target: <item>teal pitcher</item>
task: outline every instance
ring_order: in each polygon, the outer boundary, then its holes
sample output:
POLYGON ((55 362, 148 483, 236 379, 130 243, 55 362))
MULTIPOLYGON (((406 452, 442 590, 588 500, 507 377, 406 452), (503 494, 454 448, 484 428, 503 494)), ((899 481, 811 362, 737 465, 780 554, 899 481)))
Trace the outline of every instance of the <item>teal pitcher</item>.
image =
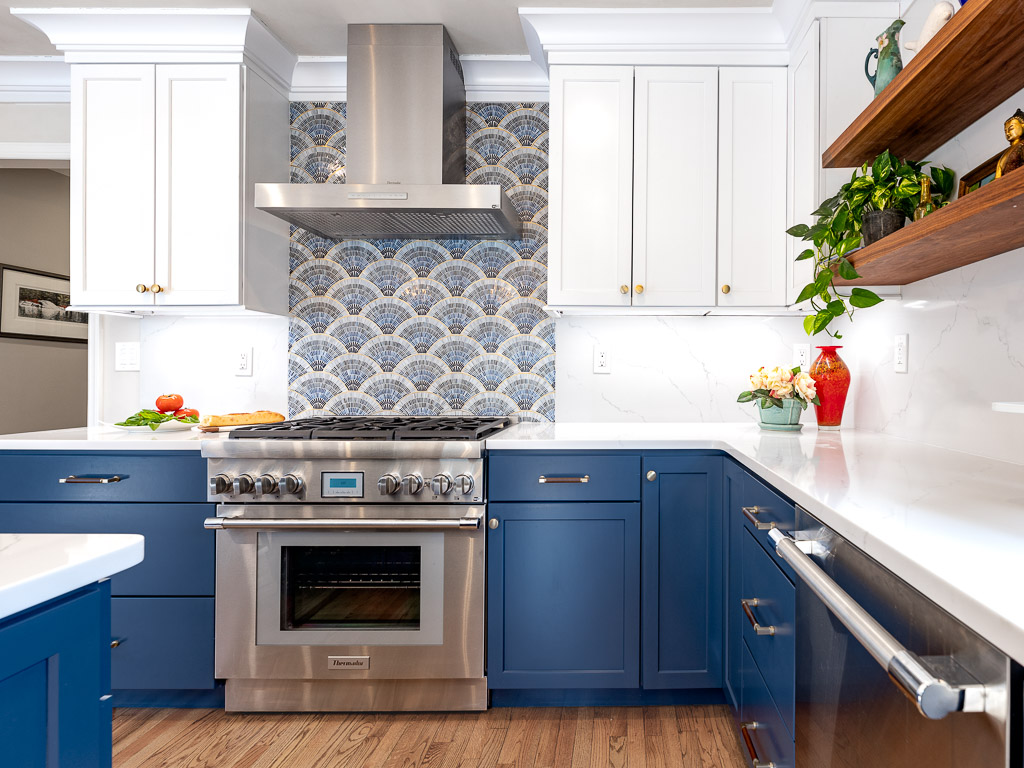
POLYGON ((906 23, 901 19, 897 19, 882 33, 876 39, 879 48, 871 48, 865 61, 865 75, 874 88, 875 98, 881 93, 902 70, 903 66, 899 45, 899 32, 906 23), (873 55, 878 61, 875 74, 870 74, 867 67, 873 55))

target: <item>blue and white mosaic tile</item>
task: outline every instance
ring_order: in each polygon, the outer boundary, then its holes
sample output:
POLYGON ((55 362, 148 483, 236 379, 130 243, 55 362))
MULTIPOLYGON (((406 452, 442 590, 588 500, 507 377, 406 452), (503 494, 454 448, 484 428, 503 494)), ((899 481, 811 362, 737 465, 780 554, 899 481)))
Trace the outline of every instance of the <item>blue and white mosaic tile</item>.
MULTIPOLYGON (((543 310, 547 289, 547 217, 548 105, 543 103, 472 103, 467 106, 467 182, 501 184, 525 222, 522 241, 414 240, 332 241, 293 227, 290 252, 289 414, 293 417, 327 414, 361 415, 369 413, 515 415, 526 421, 554 420, 555 351, 553 322, 543 310)), ((291 182, 296 183, 345 183, 345 103, 291 102, 291 182)))

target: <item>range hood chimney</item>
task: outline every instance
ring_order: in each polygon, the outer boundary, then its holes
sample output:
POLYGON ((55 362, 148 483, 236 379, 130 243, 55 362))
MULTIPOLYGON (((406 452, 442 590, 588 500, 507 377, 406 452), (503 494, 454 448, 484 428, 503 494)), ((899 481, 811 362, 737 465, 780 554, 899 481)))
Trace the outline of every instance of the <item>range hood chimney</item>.
POLYGON ((428 238, 507 239, 520 237, 519 216, 500 185, 469 185, 465 183, 465 85, 459 57, 443 25, 348 25, 346 184, 256 184, 256 206, 293 224, 332 239, 357 238, 428 238))

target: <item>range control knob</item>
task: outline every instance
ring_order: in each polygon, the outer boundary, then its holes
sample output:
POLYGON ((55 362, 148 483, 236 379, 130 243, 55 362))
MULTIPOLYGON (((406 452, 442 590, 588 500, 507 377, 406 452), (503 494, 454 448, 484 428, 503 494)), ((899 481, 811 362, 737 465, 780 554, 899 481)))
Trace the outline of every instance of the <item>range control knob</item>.
POLYGON ((434 476, 431 481, 431 489, 434 495, 447 495, 452 491, 453 485, 453 479, 451 475, 445 473, 441 473, 434 476))
POLYGON ((404 492, 408 494, 418 494, 422 489, 424 484, 422 476, 416 473, 412 473, 404 476, 402 480, 402 487, 404 492))
POLYGON ((219 474, 214 477, 211 477, 209 481, 209 490, 211 495, 218 495, 226 493, 231 487, 231 480, 226 474, 219 474))
POLYGON ((401 480, 396 474, 386 474, 379 479, 377 486, 381 495, 388 496, 397 493, 401 486, 401 480))
POLYGON ((467 474, 460 474, 455 479, 454 483, 456 493, 463 496, 467 496, 471 494, 475 486, 474 480, 472 476, 467 474))
POLYGON ((303 479, 293 474, 287 474, 281 477, 278 486, 280 493, 291 495, 299 495, 304 491, 305 485, 303 479))
POLYGON ((274 494, 278 489, 278 481, 272 475, 264 474, 258 477, 255 482, 255 494, 259 495, 274 494))
POLYGON ((234 495, 242 495, 251 493, 254 489, 254 480, 249 474, 244 474, 235 478, 233 482, 233 489, 234 495))

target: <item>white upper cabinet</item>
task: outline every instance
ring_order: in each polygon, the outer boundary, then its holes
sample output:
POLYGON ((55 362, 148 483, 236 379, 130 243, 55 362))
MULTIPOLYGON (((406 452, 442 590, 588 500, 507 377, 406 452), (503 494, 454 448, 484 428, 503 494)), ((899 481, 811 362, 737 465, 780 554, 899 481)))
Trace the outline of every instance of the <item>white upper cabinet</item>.
POLYGON ((243 309, 283 314, 287 312, 287 225, 252 206, 252 185, 257 181, 287 181, 287 100, 251 69, 238 64, 85 64, 72 66, 72 160, 73 164, 72 301, 76 307, 223 310, 243 309))
POLYGON ((635 71, 634 205, 633 209, 632 298, 633 306, 706 306, 715 304, 718 126, 718 68, 684 67, 638 67, 635 71))
POLYGON ((568 66, 551 68, 551 130, 553 150, 550 167, 549 302, 555 305, 630 306, 633 169, 633 67, 568 66))
MULTIPOLYGON (((820 38, 818 21, 813 21, 804 38, 794 50, 788 72, 789 83, 790 177, 794 180, 790 187, 790 226, 800 223, 810 224, 814 221, 811 214, 820 204, 821 147, 818 117, 820 108, 819 85, 820 38)), ((813 278, 813 260, 795 261, 796 256, 806 248, 807 244, 796 238, 787 238, 789 247, 789 272, 787 278, 787 301, 794 304, 802 288, 813 278)))
POLYGON ((718 306, 781 306, 787 303, 786 181, 787 171, 787 74, 784 68, 743 67, 720 69, 719 151, 719 229, 718 274, 721 283, 718 306))
POLYGON ((743 67, 731 68, 676 66, 625 67, 560 65, 551 67, 552 152, 549 304, 556 307, 658 309, 733 307, 777 307, 786 305, 787 83, 784 67, 743 67))

